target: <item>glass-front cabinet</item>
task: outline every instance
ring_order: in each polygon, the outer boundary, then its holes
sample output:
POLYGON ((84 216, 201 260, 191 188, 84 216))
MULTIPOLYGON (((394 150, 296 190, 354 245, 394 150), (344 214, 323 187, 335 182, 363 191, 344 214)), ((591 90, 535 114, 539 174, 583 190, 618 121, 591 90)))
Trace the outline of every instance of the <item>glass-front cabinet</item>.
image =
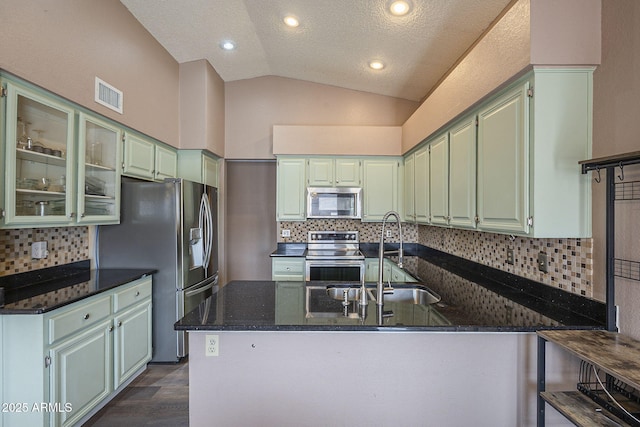
POLYGON ((119 128, 92 116, 80 112, 79 117, 78 159, 78 183, 77 212, 79 213, 78 222, 83 223, 117 223, 119 219, 120 183, 120 168, 122 132, 119 128))
POLYGON ((87 113, 80 112, 67 102, 27 84, 20 84, 10 79, 2 79, 5 90, 4 117, 4 145, 2 162, 4 166, 1 225, 14 228, 82 224, 111 224, 119 221, 122 132, 118 127, 87 113))
POLYGON ((5 164, 4 224, 19 226, 34 226, 42 224, 66 224, 75 220, 74 191, 75 187, 74 174, 74 110, 69 106, 24 87, 6 81, 5 164))

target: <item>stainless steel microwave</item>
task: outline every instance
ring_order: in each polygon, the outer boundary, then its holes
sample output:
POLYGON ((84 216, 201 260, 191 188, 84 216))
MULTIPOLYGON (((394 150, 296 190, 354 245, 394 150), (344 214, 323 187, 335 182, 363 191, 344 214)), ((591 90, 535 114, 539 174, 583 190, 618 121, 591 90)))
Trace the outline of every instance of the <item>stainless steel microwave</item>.
POLYGON ((362 189, 358 187, 307 187, 307 218, 332 218, 361 219, 361 199, 362 189))

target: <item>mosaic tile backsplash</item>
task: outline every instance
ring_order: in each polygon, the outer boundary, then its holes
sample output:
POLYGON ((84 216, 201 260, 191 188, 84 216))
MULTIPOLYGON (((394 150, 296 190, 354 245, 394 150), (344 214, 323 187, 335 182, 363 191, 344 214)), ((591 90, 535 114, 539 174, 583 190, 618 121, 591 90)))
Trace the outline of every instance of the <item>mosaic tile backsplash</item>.
MULTIPOLYGON (((406 242, 417 243, 488 266, 593 299, 592 278, 593 270, 592 239, 577 238, 557 239, 537 239, 522 237, 511 238, 507 235, 403 223, 403 237, 406 242), (548 273, 543 273, 538 270, 537 257, 539 252, 546 252, 548 260, 548 273), (514 265, 506 264, 506 256, 508 247, 514 250, 514 265)), ((308 230, 358 230, 361 242, 379 242, 381 223, 363 222, 356 220, 309 220, 305 222, 278 222, 278 237, 282 229, 288 229, 292 232, 290 238, 277 237, 279 242, 306 242, 308 230)), ((393 232, 388 241, 397 242, 397 228, 393 223, 389 228, 393 232)))
POLYGON ((0 276, 8 275, 85 260, 89 259, 89 236, 88 227, 60 227, 56 228, 14 229, 0 230, 0 276), (43 259, 31 259, 31 244, 38 241, 47 241, 48 257, 43 259))

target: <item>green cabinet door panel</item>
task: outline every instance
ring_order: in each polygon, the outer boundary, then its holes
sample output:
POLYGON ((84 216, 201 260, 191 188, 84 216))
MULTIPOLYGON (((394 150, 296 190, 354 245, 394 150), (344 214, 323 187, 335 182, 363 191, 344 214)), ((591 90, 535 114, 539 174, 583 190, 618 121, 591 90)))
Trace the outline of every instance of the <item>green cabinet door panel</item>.
POLYGON ((422 224, 428 224, 430 221, 430 172, 429 149, 427 145, 415 152, 414 171, 414 202, 415 222, 422 224))
POLYGON ((464 119, 450 130, 449 141, 449 225, 461 228, 475 228, 476 201, 476 119, 474 114, 464 119))
POLYGON ((51 380, 51 402, 69 403, 73 410, 69 412, 62 411, 53 415, 56 419, 55 425, 66 426, 72 425, 85 415, 97 404, 109 395, 112 389, 111 334, 111 321, 105 321, 87 331, 57 347, 52 348, 50 352, 53 374, 51 380))
POLYGON ((361 172, 361 160, 356 158, 335 158, 335 185, 338 187, 360 187, 362 183, 361 172))
POLYGON ((529 162, 528 147, 529 136, 526 127, 528 113, 527 82, 500 97, 480 111, 478 117, 478 212, 480 229, 487 231, 509 232, 521 234, 529 232, 526 219, 528 211, 528 166, 529 162))
POLYGON ((406 157, 404 163, 404 217, 406 221, 412 222, 416 222, 415 207, 415 153, 413 153, 406 157))
POLYGON ((158 181, 162 181, 167 178, 173 178, 177 177, 177 167, 178 163, 177 152, 175 149, 166 146, 156 145, 155 150, 155 174, 154 179, 158 181))
POLYGON ((399 188, 398 183, 399 165, 400 159, 366 159, 363 164, 364 171, 363 202, 363 221, 380 221, 389 210, 397 211, 399 206, 398 199, 399 188))
POLYGON ((143 139, 127 132, 125 135, 124 150, 124 168, 123 173, 132 176, 152 180, 155 172, 155 143, 149 140, 143 139))
POLYGON ((310 158, 308 161, 308 186, 313 187, 332 187, 335 185, 334 176, 334 158, 310 158))
POLYGON ((299 158, 282 158, 278 160, 277 173, 277 220, 281 221, 294 220, 305 220, 305 204, 306 194, 305 175, 306 177, 305 159, 299 158))
POLYGON ((449 146, 448 133, 444 133, 435 139, 430 145, 430 195, 431 223, 435 225, 448 225, 449 217, 449 146))

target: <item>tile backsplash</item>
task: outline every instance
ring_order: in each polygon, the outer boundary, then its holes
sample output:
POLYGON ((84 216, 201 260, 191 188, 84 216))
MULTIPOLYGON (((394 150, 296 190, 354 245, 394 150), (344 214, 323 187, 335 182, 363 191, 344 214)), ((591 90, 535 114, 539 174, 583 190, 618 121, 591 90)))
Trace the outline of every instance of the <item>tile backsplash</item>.
POLYGON ((29 229, 12 229, 0 230, 0 276, 8 275, 85 260, 89 259, 89 236, 88 227, 79 227, 39 228, 29 229), (31 248, 32 242, 47 241, 48 258, 40 259, 31 259, 31 248))
MULTIPOLYGON (((519 237, 512 238, 506 235, 422 225, 403 223, 403 237, 406 242, 419 243, 432 248, 523 277, 593 299, 592 279, 593 271, 593 242, 591 238, 538 239, 519 237), (539 252, 546 252, 548 260, 548 273, 538 271, 537 257, 539 252), (506 257, 508 248, 514 249, 514 265, 507 264, 506 257)), ((307 232, 314 230, 358 230, 361 242, 379 242, 381 223, 363 222, 356 220, 309 220, 304 222, 291 221, 278 223, 278 242, 303 243, 307 241, 307 232), (283 229, 289 229, 292 237, 286 238, 280 237, 283 229)), ((392 223, 389 227, 393 235, 387 241, 397 242, 397 227, 392 223)))

